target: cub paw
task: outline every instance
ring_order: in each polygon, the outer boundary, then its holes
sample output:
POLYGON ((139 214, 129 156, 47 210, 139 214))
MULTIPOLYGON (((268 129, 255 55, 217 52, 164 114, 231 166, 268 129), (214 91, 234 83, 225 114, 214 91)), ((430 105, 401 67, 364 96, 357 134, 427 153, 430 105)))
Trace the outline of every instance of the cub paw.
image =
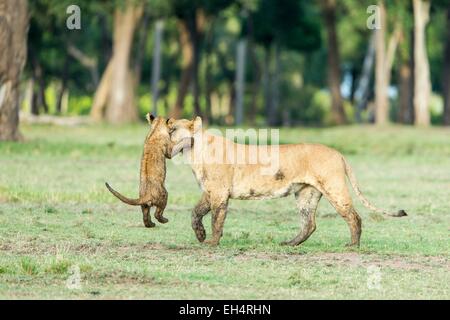
POLYGON ((152 228, 156 226, 156 224, 152 222, 144 222, 145 227, 148 228, 152 228))
POLYGON ((170 221, 166 218, 164 217, 156 217, 156 218, 160 223, 164 224, 170 221))

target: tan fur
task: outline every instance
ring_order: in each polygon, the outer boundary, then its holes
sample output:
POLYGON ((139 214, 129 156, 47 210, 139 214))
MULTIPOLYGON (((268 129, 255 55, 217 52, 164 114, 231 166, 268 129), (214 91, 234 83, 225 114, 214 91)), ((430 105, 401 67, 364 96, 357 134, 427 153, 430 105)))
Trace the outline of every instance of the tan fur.
POLYGON ((353 207, 352 200, 346 182, 347 176, 357 195, 364 205, 372 210, 393 216, 403 216, 407 214, 402 210, 397 213, 388 213, 375 207, 366 200, 359 189, 352 171, 342 154, 331 148, 318 144, 292 144, 279 146, 279 169, 272 175, 260 175, 262 164, 258 163, 254 164, 199 163, 193 160, 197 151, 205 155, 214 155, 224 152, 223 158, 225 159, 227 150, 239 150, 247 155, 255 151, 248 146, 240 145, 222 137, 211 135, 201 130, 201 120, 198 116, 195 120, 180 119, 180 120, 169 119, 169 125, 172 141, 176 142, 187 137, 194 137, 194 148, 186 153, 191 162, 191 166, 195 176, 203 191, 202 198, 193 211, 192 226, 199 241, 204 242, 206 235, 202 222, 202 217, 212 210, 212 238, 209 243, 215 245, 219 243, 222 233, 229 199, 264 199, 284 197, 290 194, 295 194, 301 222, 299 234, 290 241, 283 243, 290 245, 297 245, 305 241, 315 230, 315 211, 323 194, 349 225, 351 236, 351 245, 359 245, 361 233, 361 219, 353 207), (197 145, 198 137, 208 142, 201 147, 197 145))
POLYGON ((155 118, 151 115, 147 115, 147 120, 152 126, 146 138, 143 153, 141 160, 140 177, 140 190, 138 199, 131 199, 124 196, 115 190, 106 182, 105 185, 112 194, 125 203, 132 205, 140 205, 142 210, 144 224, 147 228, 156 226, 151 220, 150 213, 150 207, 156 206, 155 217, 160 223, 166 223, 169 221, 162 215, 167 203, 168 193, 164 186, 166 174, 166 163, 165 158, 171 158, 181 151, 184 147, 190 147, 191 143, 191 138, 185 139, 176 144, 170 141, 169 130, 167 124, 167 119, 160 117, 155 118))

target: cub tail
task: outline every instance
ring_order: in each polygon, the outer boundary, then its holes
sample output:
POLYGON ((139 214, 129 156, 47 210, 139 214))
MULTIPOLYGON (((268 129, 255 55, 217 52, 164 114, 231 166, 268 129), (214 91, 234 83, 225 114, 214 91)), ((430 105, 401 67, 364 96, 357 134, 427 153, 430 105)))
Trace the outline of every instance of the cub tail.
POLYGON ((144 204, 146 204, 141 201, 141 199, 131 199, 124 196, 118 192, 113 189, 106 181, 105 184, 109 191, 116 197, 123 202, 130 205, 136 206, 144 204))

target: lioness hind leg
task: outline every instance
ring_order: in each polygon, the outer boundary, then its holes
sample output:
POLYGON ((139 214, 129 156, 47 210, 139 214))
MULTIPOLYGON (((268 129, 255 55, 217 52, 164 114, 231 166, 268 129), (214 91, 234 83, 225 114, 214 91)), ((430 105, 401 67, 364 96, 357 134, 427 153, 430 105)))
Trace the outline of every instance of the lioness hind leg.
POLYGON ((355 246, 359 247, 360 243, 360 239, 362 231, 361 227, 362 221, 360 217, 352 205, 345 204, 338 205, 333 205, 336 209, 338 213, 342 216, 347 223, 349 227, 351 234, 351 242, 346 245, 349 246, 355 246))
POLYGON ((322 193, 315 188, 311 186, 304 186, 300 191, 295 194, 296 199, 300 217, 300 231, 297 236, 290 241, 282 242, 283 245, 289 245, 294 246, 298 245, 307 240, 316 229, 315 219, 315 215, 317 207, 322 195, 322 193))
POLYGON ((362 221, 360 217, 352 205, 347 211, 345 216, 343 216, 349 226, 349 227, 351 231, 351 242, 347 245, 350 246, 355 246, 359 247, 360 245, 360 239, 362 231, 361 224, 362 226, 362 221))
POLYGON ((211 210, 211 207, 207 193, 202 193, 202 197, 195 207, 194 208, 192 212, 192 227, 194 231, 199 242, 203 242, 204 241, 206 237, 206 233, 202 220, 205 215, 211 210))
POLYGON ((322 192, 328 200, 336 210, 344 219, 347 223, 349 227, 351 235, 351 241, 347 246, 359 246, 360 242, 361 232, 362 232, 361 227, 362 221, 360 217, 356 211, 353 206, 351 197, 347 186, 345 180, 345 176, 341 179, 336 179, 333 181, 331 181, 327 184, 320 186, 323 188, 322 192), (333 184, 329 183, 333 182, 333 184))
POLYGON ((147 205, 141 205, 141 209, 143 214, 143 220, 145 227, 150 228, 155 227, 155 222, 154 224, 151 220, 150 211, 150 207, 147 205))

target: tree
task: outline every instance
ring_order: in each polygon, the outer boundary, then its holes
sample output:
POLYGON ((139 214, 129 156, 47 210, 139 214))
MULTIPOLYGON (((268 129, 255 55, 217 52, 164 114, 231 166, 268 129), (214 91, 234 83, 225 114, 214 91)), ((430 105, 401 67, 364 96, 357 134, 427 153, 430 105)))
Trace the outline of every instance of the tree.
POLYGON ((0 140, 19 140, 21 137, 18 127, 19 121, 19 80, 26 61, 27 47, 28 14, 27 0, 17 0, 15 1, 3 1, 0 6, 0 109, 0 140))
POLYGON ((317 23, 317 16, 308 1, 289 0, 279 1, 265 0, 261 0, 258 8, 252 15, 253 29, 253 33, 255 41, 263 46, 265 53, 263 73, 264 100, 265 104, 266 120, 269 125, 276 125, 280 123, 279 100, 279 72, 281 68, 281 54, 282 50, 290 50, 298 52, 307 52, 312 51, 320 47, 321 42, 320 33, 320 29, 317 23))
POLYGON ((425 33, 425 29, 429 19, 430 2, 427 0, 413 0, 414 18, 414 99, 415 125, 428 126, 430 123, 429 104, 431 92, 430 71, 426 48, 425 33))
POLYGON ((236 87, 236 107, 235 124, 239 125, 242 124, 244 112, 244 89, 245 83, 244 85, 245 70, 246 50, 247 42, 245 38, 241 38, 238 42, 237 46, 236 59, 237 63, 236 64, 236 79, 235 83, 236 87))
POLYGON ((171 0, 172 10, 177 19, 179 34, 179 41, 181 49, 182 61, 182 71, 176 101, 171 111, 171 116, 178 118, 182 115, 184 101, 188 91, 191 80, 193 85, 194 107, 195 114, 202 115, 200 103, 199 65, 201 57, 201 47, 204 40, 206 26, 212 18, 222 10, 231 4, 232 0, 171 0))
POLYGON ((396 23, 393 31, 389 39, 387 49, 386 46, 385 40, 388 27, 387 24, 387 18, 386 7, 384 1, 380 0, 378 4, 380 17, 380 28, 376 30, 376 69, 375 74, 376 78, 375 95, 375 123, 379 125, 386 124, 389 120, 389 109, 388 88, 390 84, 391 72, 396 51, 400 38, 400 24, 396 23))
POLYGON ((137 109, 135 103, 135 88, 136 82, 132 71, 130 68, 130 56, 135 28, 139 21, 143 13, 143 6, 134 4, 132 0, 127 0, 125 4, 125 9, 119 6, 115 9, 114 16, 113 47, 113 54, 104 72, 99 85, 95 93, 91 114, 94 120, 100 120, 105 119, 111 123, 122 123, 137 121, 137 109))
POLYGON ((159 90, 158 86, 160 78, 161 60, 161 47, 163 28, 163 20, 158 20, 155 24, 155 41, 153 53, 152 73, 151 80, 152 101, 153 109, 153 113, 157 115, 157 104, 159 96, 159 90))
POLYGON ((321 2, 324 21, 327 33, 328 53, 327 52, 328 66, 328 84, 331 92, 332 102, 332 119, 335 124, 342 124, 346 122, 345 111, 344 113, 342 98, 340 90, 341 78, 340 63, 339 52, 336 28, 336 0, 322 0, 321 2))
POLYGON ((443 124, 450 127, 450 3, 447 9, 446 36, 444 54, 443 80, 443 86, 444 108, 443 124))
POLYGON ((414 118, 413 95, 414 89, 413 54, 413 32, 412 9, 411 2, 409 2, 405 5, 400 7, 400 14, 396 19, 401 22, 399 45, 397 57, 398 57, 397 64, 397 80, 399 95, 397 119, 400 123, 408 124, 412 124, 414 118))
POLYGON ((413 51, 411 47, 411 43, 410 39, 412 34, 409 29, 408 32, 402 31, 399 54, 398 55, 399 59, 398 74, 399 100, 398 121, 405 124, 412 124, 414 118, 413 95, 414 89, 413 66, 413 59, 410 58, 413 51))
POLYGON ((361 113, 365 108, 367 104, 369 96, 369 86, 371 78, 375 55, 375 34, 372 34, 370 37, 366 54, 363 63, 362 71, 358 83, 357 88, 355 91, 354 96, 356 104, 356 122, 362 122, 361 113))

